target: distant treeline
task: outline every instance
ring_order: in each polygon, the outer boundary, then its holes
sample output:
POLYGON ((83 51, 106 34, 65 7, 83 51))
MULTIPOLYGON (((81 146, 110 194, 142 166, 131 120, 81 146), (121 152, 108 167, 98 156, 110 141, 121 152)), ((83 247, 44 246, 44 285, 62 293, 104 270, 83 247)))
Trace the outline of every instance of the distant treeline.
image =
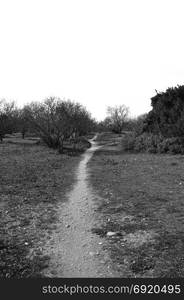
POLYGON ((0 100, 0 138, 1 142, 6 134, 10 134, 21 131, 23 139, 28 133, 32 133, 38 136, 50 147, 59 149, 61 153, 63 149, 63 145, 66 140, 71 140, 76 141, 81 136, 85 135, 95 129, 96 123, 84 106, 78 103, 73 102, 69 100, 65 101, 55 97, 51 97, 42 102, 33 102, 30 104, 26 105, 22 108, 17 108, 14 102, 8 102, 4 100, 0 100))
POLYGON ((157 92, 151 99, 152 110, 148 113, 133 119, 129 118, 129 108, 123 104, 118 106, 108 107, 107 112, 107 116, 103 121, 99 122, 95 121, 85 107, 78 103, 70 101, 64 101, 58 98, 51 97, 42 102, 34 102, 25 106, 21 109, 17 108, 14 102, 7 102, 4 100, 0 100, 0 140, 2 141, 4 136, 8 133, 21 132, 23 139, 27 133, 33 133, 40 137, 49 147, 58 148, 62 153, 64 142, 70 140, 76 141, 80 137, 86 135, 92 131, 112 131, 117 134, 126 133, 122 143, 125 150, 142 151, 146 151, 155 153, 159 152, 164 153, 168 152, 173 153, 184 153, 184 86, 170 87, 164 92, 157 92))

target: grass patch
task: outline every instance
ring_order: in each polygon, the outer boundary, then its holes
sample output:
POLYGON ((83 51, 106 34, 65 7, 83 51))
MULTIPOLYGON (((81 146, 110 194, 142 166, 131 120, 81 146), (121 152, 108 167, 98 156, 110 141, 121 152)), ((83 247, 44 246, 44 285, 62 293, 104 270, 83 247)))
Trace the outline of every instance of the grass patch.
POLYGON ((93 186, 102 198, 102 200, 97 200, 97 210, 101 224, 96 230, 96 232, 104 232, 103 238, 107 230, 112 231, 117 231, 121 234, 106 239, 104 247, 108 249, 115 267, 120 272, 120 276, 133 277, 184 277, 184 209, 183 197, 184 191, 184 178, 183 174, 184 166, 184 160, 182 155, 157 154, 141 153, 126 153, 121 150, 121 142, 117 136, 118 146, 110 146, 112 141, 115 139, 114 135, 106 134, 104 139, 102 134, 99 138, 104 146, 96 152, 89 164, 90 170, 90 178, 93 186), (146 238, 150 232, 153 232, 154 239, 146 238))
POLYGON ((0 268, 0 277, 14 278, 29 277, 40 277, 42 269, 47 266, 49 258, 42 255, 42 250, 47 239, 49 239, 52 232, 56 227, 58 217, 57 212, 58 205, 65 200, 65 194, 70 189, 74 179, 74 170, 79 161, 80 157, 70 157, 67 155, 60 155, 55 151, 41 145, 35 145, 33 140, 31 145, 24 145, 24 143, 5 143, 0 144, 0 164, 1 168, 0 177, 0 268))

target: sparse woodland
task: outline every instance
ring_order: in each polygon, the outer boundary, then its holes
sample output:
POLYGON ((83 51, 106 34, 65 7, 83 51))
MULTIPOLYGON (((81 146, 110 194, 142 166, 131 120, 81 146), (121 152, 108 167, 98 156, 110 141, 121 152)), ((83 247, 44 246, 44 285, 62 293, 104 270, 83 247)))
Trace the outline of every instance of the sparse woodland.
POLYGON ((57 98, 51 97, 42 102, 34 102, 28 105, 26 105, 21 109, 17 108, 14 102, 11 103, 1 100, 0 105, 0 138, 2 142, 6 134, 21 132, 23 140, 26 135, 34 135, 40 138, 45 144, 51 148, 59 149, 58 150, 61 154, 64 149, 64 143, 68 142, 75 146, 80 141, 82 136, 84 136, 93 130, 96 124, 87 110, 81 104, 70 101, 64 101, 57 98))
POLYGON ((15 102, 7 102, 4 100, 0 100, 0 141, 2 142, 6 134, 21 132, 23 140, 27 134, 32 134, 39 137, 49 147, 58 149, 61 154, 66 143, 71 143, 75 145, 80 141, 80 137, 84 136, 93 131, 111 131, 118 134, 125 132, 123 143, 123 149, 129 151, 159 153, 184 153, 184 86, 178 86, 173 88, 169 88, 164 92, 157 92, 151 99, 152 110, 148 113, 133 119, 129 118, 129 109, 124 105, 108 107, 107 112, 107 116, 103 121, 98 122, 93 119, 88 111, 81 104, 70 101, 65 101, 58 98, 51 97, 42 102, 33 102, 25 106, 21 109, 16 107, 15 102))

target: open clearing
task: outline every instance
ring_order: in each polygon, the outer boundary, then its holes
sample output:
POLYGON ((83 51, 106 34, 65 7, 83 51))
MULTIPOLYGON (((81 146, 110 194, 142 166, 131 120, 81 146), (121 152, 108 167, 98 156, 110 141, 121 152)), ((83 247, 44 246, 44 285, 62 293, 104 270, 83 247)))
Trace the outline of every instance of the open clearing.
POLYGON ((98 137, 99 143, 104 146, 96 152, 89 164, 90 174, 90 178, 93 188, 97 190, 101 200, 96 199, 97 211, 97 217, 101 221, 101 225, 94 228, 93 232, 105 239, 104 245, 104 249, 108 250, 112 263, 114 269, 119 272, 119 276, 130 277, 184 277, 184 271, 184 174, 184 156, 180 155, 170 155, 123 153, 119 144, 120 138, 116 135, 106 133, 98 137), (116 235, 109 237, 105 236, 109 231, 116 232, 116 235))
POLYGON ((103 277, 184 277, 184 204, 183 200, 184 196, 184 155, 170 155, 123 153, 121 149, 121 136, 106 133, 99 135, 97 139, 100 146, 95 145, 81 156, 60 155, 55 151, 41 145, 37 145, 35 139, 24 140, 17 139, 15 143, 10 138, 0 145, 0 161, 1 165, 0 180, 0 207, 1 211, 0 226, 0 277, 7 277, 103 277))

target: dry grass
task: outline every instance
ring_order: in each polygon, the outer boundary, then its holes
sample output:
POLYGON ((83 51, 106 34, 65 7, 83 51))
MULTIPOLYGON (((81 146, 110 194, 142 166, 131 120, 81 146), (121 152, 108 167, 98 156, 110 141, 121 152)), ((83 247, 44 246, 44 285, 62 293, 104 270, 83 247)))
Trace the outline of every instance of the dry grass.
POLYGON ((39 277, 42 269, 47 266, 49 257, 42 257, 42 248, 45 243, 45 240, 49 238, 56 225, 57 219, 57 207, 60 202, 65 200, 65 193, 71 186, 73 182, 73 171, 80 158, 78 157, 70 157, 66 155, 60 155, 55 151, 40 145, 35 145, 35 139, 31 143, 26 140, 22 143, 7 143, 6 141, 0 145, 0 242, 0 277, 14 277, 18 278, 23 277, 39 277))
MULTIPOLYGON (((94 228, 94 232, 102 236, 106 236, 107 231, 115 231, 119 233, 111 238, 107 238, 105 244, 110 253, 116 269, 120 272, 120 276, 131 277, 184 277, 184 178, 184 156, 180 155, 134 154, 122 153, 120 146, 113 146, 111 142, 115 143, 115 137, 108 134, 99 137, 104 147, 97 152, 90 163, 91 173, 91 180, 94 187, 102 197, 102 201, 98 203, 98 207, 99 219, 103 220, 100 228, 94 228)), ((119 136, 117 140, 119 144, 119 136)))

